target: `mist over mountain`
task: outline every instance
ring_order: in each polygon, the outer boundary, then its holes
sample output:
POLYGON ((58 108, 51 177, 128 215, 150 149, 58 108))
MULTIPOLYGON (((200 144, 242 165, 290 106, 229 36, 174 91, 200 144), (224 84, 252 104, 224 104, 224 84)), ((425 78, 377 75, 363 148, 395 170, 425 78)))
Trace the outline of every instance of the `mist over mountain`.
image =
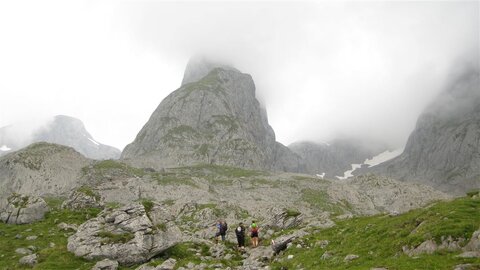
POLYGON ((359 139, 336 139, 329 143, 318 143, 305 141, 293 143, 288 146, 292 151, 301 156, 305 165, 305 173, 318 174, 325 178, 335 179, 337 177, 343 177, 345 172, 351 169, 352 164, 360 164, 364 163, 366 159, 370 159, 379 154, 389 149, 387 145, 383 143, 363 141, 359 139))
POLYGON ((68 116, 62 115, 58 115, 54 117, 40 122, 28 124, 22 123, 17 125, 15 124, 0 128, 0 155, 15 151, 32 143, 39 142, 48 142, 72 147, 80 153, 89 158, 96 159, 118 159, 120 155, 120 150, 110 146, 102 144, 94 140, 90 133, 86 129, 81 120, 68 116))
POLYGON ((460 193, 473 188, 480 188, 480 82, 478 69, 468 69, 462 73, 427 107, 419 118, 415 128, 409 138, 404 151, 401 155, 372 169, 373 172, 388 175, 400 180, 421 182, 435 187, 441 190, 449 192, 460 193))
POLYGON ((193 58, 187 66, 182 86, 164 99, 138 134, 135 140, 125 148, 122 154, 122 158, 137 165, 156 167, 174 167, 198 164, 217 164, 256 169, 270 170, 301 171, 301 159, 286 147, 276 142, 274 131, 268 123, 266 112, 260 105, 255 95, 255 87, 252 77, 233 68, 211 63, 204 59, 193 58))

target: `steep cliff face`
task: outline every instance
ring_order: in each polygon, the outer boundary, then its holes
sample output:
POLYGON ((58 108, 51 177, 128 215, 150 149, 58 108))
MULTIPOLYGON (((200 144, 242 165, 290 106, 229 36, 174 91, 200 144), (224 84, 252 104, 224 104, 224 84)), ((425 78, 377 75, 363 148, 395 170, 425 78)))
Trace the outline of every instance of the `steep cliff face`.
POLYGON ((68 116, 62 115, 58 115, 42 124, 37 123, 38 127, 22 127, 20 132, 15 125, 0 128, 0 149, 2 146, 4 151, 0 150, 0 156, 9 152, 15 151, 32 143, 39 142, 46 142, 73 147, 77 151, 89 158, 96 159, 119 159, 121 151, 110 146, 96 142, 85 127, 81 120, 68 116), (19 136, 25 139, 19 140, 19 136))
POLYGON ((305 164, 305 172, 313 174, 320 174, 327 178, 331 178, 335 179, 336 176, 343 176, 344 172, 352 169, 352 164, 362 164, 367 159, 369 159, 382 152, 387 150, 387 146, 383 144, 370 142, 363 142, 359 140, 347 139, 338 139, 329 143, 297 142, 289 145, 289 148, 303 159, 305 164))
POLYGON ((404 151, 400 156, 376 167, 373 171, 379 173, 389 175, 401 180, 411 180, 428 184, 450 193, 462 193, 467 190, 480 187, 480 80, 478 71, 470 71, 462 76, 437 98, 420 116, 414 130, 410 136, 404 151))
POLYGON ((163 100, 139 133, 134 141, 125 148, 121 157, 136 165, 158 168, 163 167, 173 167, 205 163, 226 165, 256 169, 276 169, 296 171, 300 158, 290 151, 284 149, 275 140, 275 133, 268 123, 266 112, 261 107, 255 96, 255 85, 250 75, 242 73, 232 68, 214 68, 213 64, 201 62, 197 65, 190 63, 185 73, 184 84, 163 100), (190 82, 200 76, 207 73, 198 80, 190 82))

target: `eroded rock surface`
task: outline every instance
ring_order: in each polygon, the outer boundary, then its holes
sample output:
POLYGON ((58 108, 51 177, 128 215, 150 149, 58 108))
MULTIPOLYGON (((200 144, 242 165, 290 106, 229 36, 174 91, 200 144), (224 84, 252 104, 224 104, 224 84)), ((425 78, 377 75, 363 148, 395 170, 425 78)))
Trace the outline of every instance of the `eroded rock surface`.
POLYGON ((49 211, 49 208, 47 204, 42 198, 34 196, 30 196, 17 194, 13 194, 7 199, 8 203, 4 208, 0 210, 0 220, 6 223, 13 224, 26 224, 34 222, 40 220, 44 218, 45 213, 49 211))
POLYGON ((108 209, 99 214, 99 216, 86 222, 79 227, 77 232, 68 239, 68 250, 79 256, 89 259, 93 259, 106 258, 118 261, 121 264, 133 264, 145 262, 159 253, 181 241, 182 237, 178 228, 172 224, 156 223, 151 220, 143 205, 138 203, 134 203, 117 209, 108 209))

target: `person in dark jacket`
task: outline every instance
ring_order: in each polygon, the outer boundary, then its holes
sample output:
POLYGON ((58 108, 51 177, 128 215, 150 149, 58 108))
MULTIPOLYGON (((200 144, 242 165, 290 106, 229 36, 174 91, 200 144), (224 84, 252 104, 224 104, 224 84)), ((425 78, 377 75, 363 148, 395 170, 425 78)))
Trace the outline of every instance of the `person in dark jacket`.
POLYGON ((228 231, 228 226, 225 220, 223 220, 220 222, 219 233, 221 237, 222 241, 225 241, 226 235, 227 229, 228 231))
POLYGON ((240 222, 238 227, 236 228, 235 232, 237 239, 239 249, 242 251, 245 249, 245 228, 242 222, 240 222))

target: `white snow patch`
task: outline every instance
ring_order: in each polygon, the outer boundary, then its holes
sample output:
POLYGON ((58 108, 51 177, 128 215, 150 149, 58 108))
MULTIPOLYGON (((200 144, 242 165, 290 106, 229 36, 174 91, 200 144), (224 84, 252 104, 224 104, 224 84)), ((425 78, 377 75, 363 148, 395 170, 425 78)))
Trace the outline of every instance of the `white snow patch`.
POLYGON ((372 167, 389 160, 394 158, 398 156, 403 153, 401 152, 405 149, 402 148, 398 149, 391 151, 388 150, 376 156, 371 159, 366 159, 364 162, 364 164, 369 165, 368 167, 372 167))
POLYGON ((12 149, 8 147, 9 146, 3 145, 0 147, 0 151, 5 151, 3 152, 9 151, 12 149))
POLYGON ((99 143, 94 140, 90 138, 88 138, 91 142, 98 146, 101 145, 99 143))
POLYGON ((316 176, 322 179, 324 179, 325 175, 325 172, 321 173, 323 174, 316 174, 316 176))
POLYGON ((344 171, 344 176, 337 176, 335 177, 341 180, 344 180, 348 178, 353 176, 353 171, 355 171, 357 169, 361 168, 362 164, 352 164, 352 169, 345 172, 344 171))

